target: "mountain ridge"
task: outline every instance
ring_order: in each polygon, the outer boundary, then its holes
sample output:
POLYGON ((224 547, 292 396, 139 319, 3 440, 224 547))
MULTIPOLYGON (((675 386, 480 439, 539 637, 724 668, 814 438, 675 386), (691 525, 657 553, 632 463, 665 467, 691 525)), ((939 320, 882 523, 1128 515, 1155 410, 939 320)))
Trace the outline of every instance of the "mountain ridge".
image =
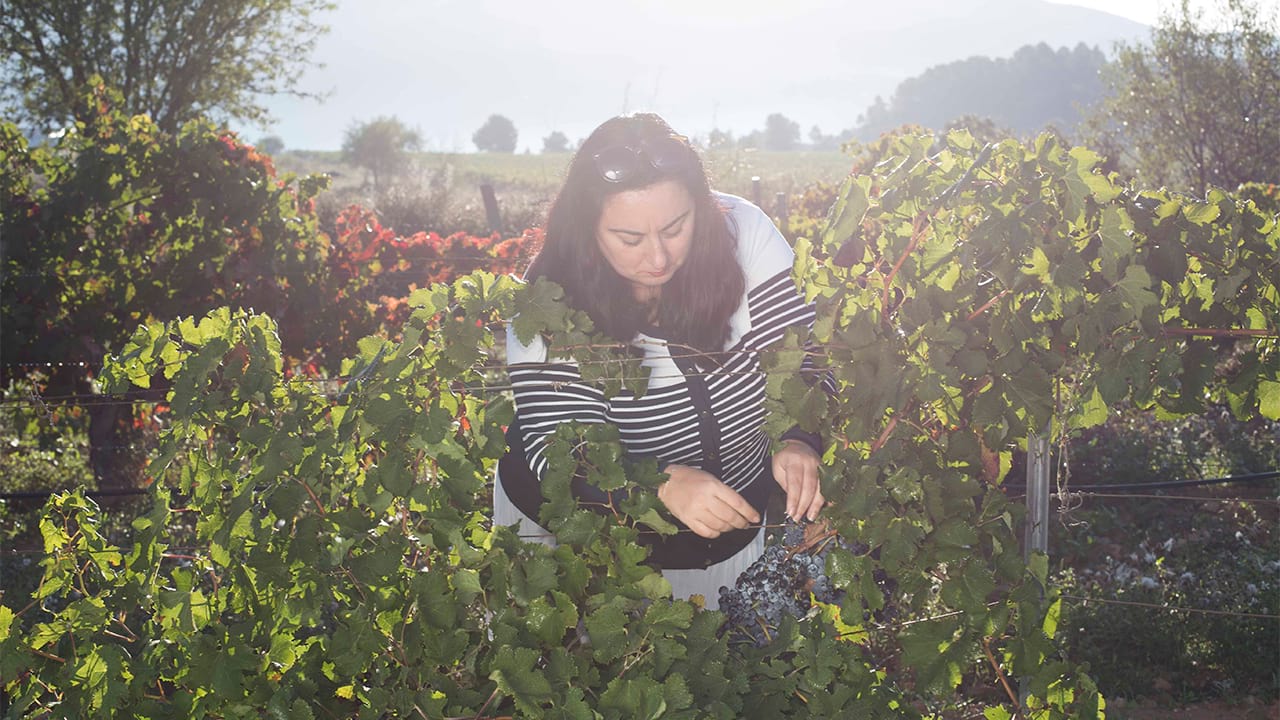
POLYGON ((470 135, 492 113, 511 117, 520 133, 519 148, 540 149, 542 136, 558 129, 576 141, 609 115, 646 109, 661 113, 682 133, 703 136, 715 127, 740 134, 759 128, 768 114, 780 111, 807 130, 815 124, 830 134, 851 127, 877 96, 889 97, 900 82, 936 65, 978 55, 1007 58, 1019 47, 1044 42, 1052 47, 1097 46, 1109 53, 1114 42, 1145 39, 1148 26, 1101 11, 1037 0, 901 0, 888 9, 880 3, 792 0, 787 17, 775 6, 759 15, 712 12, 720 2, 712 2, 698 13, 676 11, 667 3, 623 0, 609 6, 574 0, 552 0, 534 5, 493 0, 431 0, 411 5, 388 0, 341 0, 328 23, 335 29, 318 43, 314 58, 327 66, 307 72, 299 86, 304 90, 332 93, 323 105, 286 97, 268 99, 268 107, 279 121, 268 130, 294 148, 337 149, 348 126, 381 115, 393 115, 422 131, 428 150, 471 151, 470 135))

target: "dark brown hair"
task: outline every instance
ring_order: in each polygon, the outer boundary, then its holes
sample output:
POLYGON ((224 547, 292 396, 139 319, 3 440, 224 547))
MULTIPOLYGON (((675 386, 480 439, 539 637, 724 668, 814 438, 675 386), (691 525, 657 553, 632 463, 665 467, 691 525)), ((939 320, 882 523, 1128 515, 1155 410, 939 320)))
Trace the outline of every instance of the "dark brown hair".
POLYGON ((597 329, 622 342, 630 341, 638 331, 648 326, 649 307, 635 301, 631 285, 615 272, 598 247, 596 230, 605 200, 616 193, 644 188, 672 178, 682 183, 695 203, 695 225, 688 257, 662 289, 656 313, 662 336, 673 342, 688 345, 706 353, 720 353, 729 334, 729 318, 739 306, 745 286, 744 274, 736 259, 736 232, 709 186, 705 169, 695 150, 681 138, 690 155, 688 161, 661 170, 641 161, 638 170, 621 182, 607 182, 596 167, 595 155, 612 146, 640 147, 644 143, 677 136, 662 118, 650 112, 607 119, 584 141, 571 162, 564 183, 549 211, 543 247, 528 269, 527 279, 545 277, 563 286, 570 306, 588 313, 597 329))

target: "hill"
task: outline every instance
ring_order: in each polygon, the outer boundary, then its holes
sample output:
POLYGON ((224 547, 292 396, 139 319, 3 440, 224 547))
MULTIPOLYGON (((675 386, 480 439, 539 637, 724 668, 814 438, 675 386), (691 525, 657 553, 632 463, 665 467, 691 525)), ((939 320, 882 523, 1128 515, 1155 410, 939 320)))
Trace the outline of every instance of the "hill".
POLYGON ((336 149, 351 121, 391 114, 422 130, 429 151, 472 151, 471 134, 492 112, 507 115, 519 129, 519 148, 541 148, 541 138, 558 129, 576 142, 606 116, 645 108, 662 113, 683 133, 704 134, 717 127, 741 134, 760 127, 768 113, 783 112, 807 130, 815 124, 829 132, 852 126, 878 95, 888 97, 899 83, 933 66, 975 56, 1008 57, 1019 47, 1042 42, 1053 48, 1089 45, 1108 51, 1116 40, 1145 38, 1146 26, 1107 13, 1037 0, 900 0, 890 3, 796 0, 783 4, 755 0, 688 2, 661 0, 596 3, 578 0, 513 3, 502 0, 443 0, 406 4, 395 0, 342 0, 328 21, 335 30, 318 44, 314 58, 325 65, 304 77, 303 89, 333 93, 320 109, 314 102, 277 97, 270 108, 280 121, 274 129, 291 148, 336 149))

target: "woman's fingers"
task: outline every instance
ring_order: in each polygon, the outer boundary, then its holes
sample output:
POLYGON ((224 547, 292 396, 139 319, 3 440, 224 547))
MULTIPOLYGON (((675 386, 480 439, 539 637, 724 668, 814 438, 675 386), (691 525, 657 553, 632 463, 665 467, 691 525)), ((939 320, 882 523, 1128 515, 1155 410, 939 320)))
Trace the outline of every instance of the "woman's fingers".
POLYGON ((759 521, 759 514, 741 495, 724 484, 716 477, 698 469, 684 466, 672 466, 667 469, 670 479, 659 488, 659 497, 674 515, 699 536, 713 538, 731 530, 744 528, 759 521))
POLYGON ((721 503, 720 508, 727 508, 728 513, 719 512, 718 515, 729 520, 737 528, 743 528, 750 524, 760 522, 760 517, 755 508, 738 493, 721 482, 717 488, 716 499, 721 503))
POLYGON ((825 502, 824 498, 821 491, 821 486, 816 463, 814 465, 805 469, 806 478, 805 483, 807 487, 812 488, 812 492, 810 496, 807 505, 802 501, 800 505, 806 516, 811 521, 816 520, 825 502))
POLYGON ((787 516, 797 519, 804 517, 815 520, 825 501, 821 493, 820 482, 818 474, 818 458, 816 453, 806 445, 796 442, 790 442, 774 456, 774 468, 775 478, 786 493, 787 516))

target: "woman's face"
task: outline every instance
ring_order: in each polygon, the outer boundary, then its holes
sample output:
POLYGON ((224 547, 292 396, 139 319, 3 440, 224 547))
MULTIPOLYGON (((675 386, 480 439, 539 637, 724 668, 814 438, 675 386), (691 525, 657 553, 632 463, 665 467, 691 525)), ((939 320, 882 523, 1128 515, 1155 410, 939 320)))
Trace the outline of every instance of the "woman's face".
POLYGON ((695 202, 681 181, 670 179, 643 188, 619 192, 605 199, 596 231, 598 247, 613 269, 631 285, 638 301, 645 302, 659 298, 662 287, 684 263, 688 255, 695 223, 695 202))

